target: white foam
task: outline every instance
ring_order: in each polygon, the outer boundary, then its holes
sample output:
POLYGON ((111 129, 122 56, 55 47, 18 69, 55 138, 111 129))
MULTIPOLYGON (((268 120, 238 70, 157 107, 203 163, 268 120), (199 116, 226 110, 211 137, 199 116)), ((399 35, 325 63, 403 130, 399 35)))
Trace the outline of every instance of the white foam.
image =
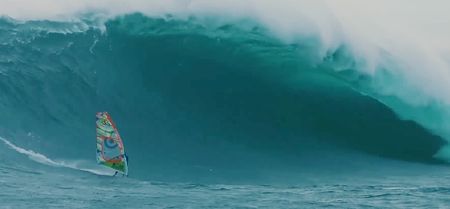
POLYGON ((437 102, 450 106, 450 26, 450 2, 445 0, 436 0, 432 2, 419 0, 382 0, 372 1, 350 0, 232 0, 222 1, 200 0, 70 0, 63 1, 57 0, 42 0, 38 1, 20 0, 0 0, 0 14, 22 19, 49 19, 64 20, 76 18, 79 14, 92 12, 105 14, 111 16, 134 12, 140 12, 150 15, 174 14, 180 17, 189 15, 206 16, 218 16, 233 22, 243 18, 250 18, 260 22, 269 28, 283 40, 290 41, 301 35, 308 35, 320 38, 322 44, 321 57, 341 45, 349 46, 361 65, 358 69, 362 72, 374 76, 380 68, 385 68, 402 78, 403 86, 384 83, 385 78, 376 78, 378 83, 382 83, 380 92, 399 97, 413 105, 423 106, 433 102, 437 102), (411 94, 415 95, 421 99, 408 98, 411 94))
POLYGON ((17 146, 4 138, 0 137, 0 141, 1 139, 8 147, 17 152, 21 154, 25 155, 30 159, 36 162, 50 166, 57 167, 61 167, 73 169, 92 173, 98 175, 106 175, 111 176, 114 172, 110 171, 112 170, 97 168, 90 168, 86 166, 82 167, 81 165, 83 163, 80 161, 56 161, 51 159, 40 153, 38 153, 32 150, 28 150, 17 146))
POLYGON ((234 23, 242 19, 250 18, 264 25, 283 41, 290 42, 304 36, 318 38, 321 44, 317 58, 320 59, 341 46, 347 46, 357 62, 356 69, 361 73, 372 77, 372 90, 379 95, 379 101, 385 97, 394 97, 413 110, 402 114, 403 107, 393 108, 405 118, 412 119, 450 140, 450 26, 450 1, 444 0, 425 1, 421 0, 376 0, 371 1, 351 0, 231 0, 222 1, 202 0, 44 0, 37 1, 21 0, 0 0, 0 14, 20 19, 39 19, 70 20, 76 18, 81 14, 91 12, 103 14, 107 17, 134 12, 141 12, 152 17, 169 13, 181 18, 193 15, 198 17, 211 16, 234 23), (429 107, 437 111, 435 115, 425 116, 429 107), (434 120, 437 116, 443 120, 434 120))

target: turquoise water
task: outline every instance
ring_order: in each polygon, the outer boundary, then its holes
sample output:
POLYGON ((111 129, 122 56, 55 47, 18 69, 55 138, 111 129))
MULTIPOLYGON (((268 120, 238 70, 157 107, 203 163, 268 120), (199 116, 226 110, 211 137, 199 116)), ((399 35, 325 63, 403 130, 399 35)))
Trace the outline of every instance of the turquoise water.
POLYGON ((363 176, 359 172, 332 180, 325 178, 314 179, 316 182, 305 183, 308 179, 297 179, 299 183, 288 185, 231 184, 170 183, 166 182, 144 181, 132 178, 114 178, 94 175, 76 171, 67 171, 55 169, 39 169, 27 170, 23 168, 1 167, 2 190, 0 196, 3 200, 1 208, 97 208, 101 207, 116 208, 330 208, 446 208, 449 203, 449 184, 450 176, 442 173, 449 170, 441 167, 418 165, 406 165, 402 163, 394 163, 395 168, 387 166, 375 176, 366 172, 363 176), (401 168, 409 171, 393 172, 388 170, 401 168), (423 169, 428 170, 424 174, 423 169))
MULTIPOLYGON (((3 139, 0 143, 0 208, 312 208, 333 207, 340 208, 444 208, 449 205, 450 183, 450 169, 444 157, 435 155, 446 145, 445 130, 433 128, 441 107, 416 108, 398 98, 384 96, 374 88, 377 77, 359 73, 353 55, 343 46, 322 59, 317 56, 321 43, 313 37, 301 37, 290 43, 281 40, 262 25, 248 20, 233 24, 193 18, 179 19, 171 16, 151 17, 135 13, 109 19, 104 23, 89 15, 77 21, 22 21, 6 18, 0 19, 0 114, 1 118, 0 135, 3 139), (117 124, 130 159, 130 178, 110 177, 111 172, 95 165, 95 115, 96 111, 109 111, 117 124), (411 112, 421 112, 419 117, 411 112)), ((400 79, 387 72, 380 76, 390 81, 400 79)))

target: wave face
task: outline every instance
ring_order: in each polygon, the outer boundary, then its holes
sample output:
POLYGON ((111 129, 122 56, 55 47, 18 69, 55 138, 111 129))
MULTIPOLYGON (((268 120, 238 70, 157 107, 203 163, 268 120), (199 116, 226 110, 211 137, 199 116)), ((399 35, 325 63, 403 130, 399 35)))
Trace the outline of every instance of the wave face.
POLYGON ((56 21, 44 20, 22 21, 6 18, 0 20, 0 44, 1 135, 22 146, 36 150, 52 158, 73 159, 94 159, 95 133, 94 125, 95 111, 109 111, 117 123, 130 157, 130 168, 138 178, 166 179, 176 180, 223 176, 237 179, 273 170, 297 168, 311 171, 354 161, 353 156, 362 153, 401 160, 430 163, 441 162, 449 157, 445 153, 446 137, 445 100, 438 96, 419 91, 419 85, 408 83, 403 71, 395 71, 388 67, 400 64, 388 54, 384 55, 389 62, 372 73, 364 72, 368 64, 360 59, 350 45, 338 45, 332 50, 324 50, 324 40, 313 35, 301 35, 286 41, 264 24, 248 19, 237 24, 215 18, 200 18, 193 16, 182 18, 175 16, 149 17, 140 13, 134 13, 102 21, 89 15, 78 21, 56 21))

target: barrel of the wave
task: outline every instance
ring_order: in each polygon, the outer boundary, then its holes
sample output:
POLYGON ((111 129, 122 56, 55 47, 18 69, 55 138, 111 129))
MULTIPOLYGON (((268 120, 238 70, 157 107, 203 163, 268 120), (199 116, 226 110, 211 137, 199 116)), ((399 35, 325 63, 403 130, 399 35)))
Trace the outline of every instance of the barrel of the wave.
POLYGON ((97 152, 97 163, 112 169, 121 174, 127 177, 128 173, 128 164, 123 142, 120 136, 117 128, 110 115, 106 112, 98 112, 96 115, 96 130, 97 152))

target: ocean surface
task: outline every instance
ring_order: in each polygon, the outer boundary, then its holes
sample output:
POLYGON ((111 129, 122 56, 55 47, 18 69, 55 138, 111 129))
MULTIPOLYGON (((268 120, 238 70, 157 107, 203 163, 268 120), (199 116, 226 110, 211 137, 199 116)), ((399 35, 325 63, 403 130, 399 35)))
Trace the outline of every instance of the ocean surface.
MULTIPOLYGON (((9 1, 0 1, 0 153, 0 208, 450 208, 450 55, 450 33, 431 20, 450 20, 436 7, 429 8, 418 3, 420 9, 436 16, 430 19, 411 16, 416 10, 401 6, 402 0, 388 5, 383 17, 375 18, 370 11, 387 2, 376 3, 370 8, 349 0, 341 3, 313 3, 306 1, 281 1, 276 4, 269 1, 233 1, 215 4, 202 1, 130 1, 129 6, 83 1, 64 4, 48 0, 39 5, 30 5, 24 0, 4 7, 9 1), (108 111, 117 125, 129 157, 129 177, 110 177, 114 172, 95 163, 95 114, 100 111, 108 111), (403 7, 402 17, 419 18, 406 28, 402 18, 386 19, 403 7), (349 3, 364 10, 343 9, 349 3)), ((450 8, 448 4, 442 1, 440 7, 450 8)))

